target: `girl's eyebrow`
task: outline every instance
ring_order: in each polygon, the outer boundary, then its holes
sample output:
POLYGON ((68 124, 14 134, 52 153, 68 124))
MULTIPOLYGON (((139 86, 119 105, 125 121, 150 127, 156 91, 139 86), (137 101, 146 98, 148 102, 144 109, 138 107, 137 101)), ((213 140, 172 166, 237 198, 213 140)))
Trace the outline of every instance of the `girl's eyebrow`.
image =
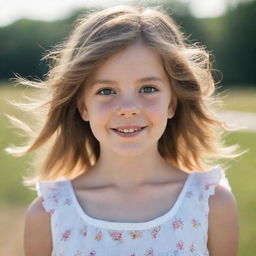
MULTIPOLYGON (((118 82, 113 80, 105 79, 99 79, 92 81, 90 85, 90 87, 92 87, 96 84, 100 84, 117 85, 118 83, 118 82)), ((137 80, 136 82, 151 82, 156 81, 164 83, 163 80, 158 77, 154 76, 149 76, 151 77, 144 77, 137 80)))

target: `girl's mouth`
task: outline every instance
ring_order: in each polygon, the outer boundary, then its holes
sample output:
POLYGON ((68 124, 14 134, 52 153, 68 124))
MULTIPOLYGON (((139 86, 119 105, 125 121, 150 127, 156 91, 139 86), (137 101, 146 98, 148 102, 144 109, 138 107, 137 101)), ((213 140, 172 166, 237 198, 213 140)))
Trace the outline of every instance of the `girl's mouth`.
POLYGON ((146 127, 142 127, 138 130, 132 131, 130 132, 126 130, 127 131, 122 131, 112 128, 110 129, 112 130, 117 134, 122 137, 132 137, 136 136, 142 132, 146 127))

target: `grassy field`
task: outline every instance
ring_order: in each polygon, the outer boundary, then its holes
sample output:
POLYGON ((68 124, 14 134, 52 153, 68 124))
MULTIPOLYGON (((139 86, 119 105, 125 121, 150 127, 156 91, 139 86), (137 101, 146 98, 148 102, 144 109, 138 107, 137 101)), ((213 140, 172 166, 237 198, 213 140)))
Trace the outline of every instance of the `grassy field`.
POLYGON ((256 89, 250 88, 235 88, 227 91, 226 96, 222 99, 224 100, 223 105, 224 110, 234 110, 241 111, 256 112, 256 89))
MULTIPOLYGON (((24 139, 17 135, 14 129, 10 127, 5 116, 0 113, 0 161, 1 165, 0 178, 1 182, 0 191, 0 225, 6 232, 0 232, 0 255, 17 256, 23 256, 22 241, 25 211, 28 205, 36 196, 35 192, 29 190, 22 185, 22 177, 29 165, 28 163, 31 157, 14 158, 4 153, 3 149, 13 143, 21 143, 24 139)), ((244 256, 256 255, 256 247, 254 244, 254 237, 256 237, 256 224, 255 220, 256 196, 256 189, 255 185, 256 175, 256 142, 256 133, 235 132, 227 136, 227 144, 240 144, 242 149, 249 149, 249 152, 234 161, 230 162, 231 166, 227 173, 233 192, 237 200, 239 212, 241 229, 239 255, 244 256)), ((230 91, 228 96, 225 99, 225 109, 256 112, 256 90, 243 90, 230 91)), ((19 100, 24 91, 23 89, 13 88, 9 88, 0 86, 0 108, 2 113, 13 114, 20 114, 5 102, 6 99, 13 100, 19 100)))

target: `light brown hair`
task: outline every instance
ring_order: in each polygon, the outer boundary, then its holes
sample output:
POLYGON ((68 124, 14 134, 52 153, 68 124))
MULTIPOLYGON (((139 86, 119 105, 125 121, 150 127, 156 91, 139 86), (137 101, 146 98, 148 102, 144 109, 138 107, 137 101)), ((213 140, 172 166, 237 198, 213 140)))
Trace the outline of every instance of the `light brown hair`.
POLYGON ((215 94, 216 85, 212 76, 212 64, 209 57, 210 55, 203 46, 187 43, 183 34, 173 19, 162 10, 127 5, 113 7, 90 14, 78 20, 74 29, 67 42, 57 48, 44 58, 54 60, 51 68, 44 81, 30 81, 21 78, 17 79, 18 83, 35 87, 47 92, 46 96, 35 104, 34 112, 36 117, 41 120, 40 126, 37 133, 17 119, 11 118, 21 128, 29 134, 29 139, 25 147, 11 147, 6 150, 10 153, 16 155, 23 155, 27 153, 37 151, 38 155, 34 159, 34 170, 33 174, 24 178, 26 185, 34 185, 36 180, 57 180, 63 178, 72 178, 88 170, 99 159, 100 145, 92 133, 88 122, 83 121, 77 107, 77 102, 92 74, 101 63, 115 53, 123 49, 139 38, 149 47, 159 53, 170 82, 171 89, 177 103, 175 115, 172 119, 168 119, 167 127, 158 143, 158 149, 163 158, 173 166, 190 171, 205 171, 213 166, 215 161, 224 158, 234 158, 240 154, 236 152, 238 145, 226 147, 223 140, 224 132, 229 130, 226 124, 218 119, 213 106, 218 101, 215 94), (45 110, 39 114, 36 110, 45 110))

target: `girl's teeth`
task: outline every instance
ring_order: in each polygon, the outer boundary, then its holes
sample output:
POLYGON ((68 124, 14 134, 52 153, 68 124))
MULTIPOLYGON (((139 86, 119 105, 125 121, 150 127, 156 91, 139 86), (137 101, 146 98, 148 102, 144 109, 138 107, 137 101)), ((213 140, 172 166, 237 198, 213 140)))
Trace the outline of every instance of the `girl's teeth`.
POLYGON ((132 133, 140 130, 142 129, 131 129, 127 130, 129 129, 126 129, 122 130, 118 130, 119 132, 126 133, 132 133))

